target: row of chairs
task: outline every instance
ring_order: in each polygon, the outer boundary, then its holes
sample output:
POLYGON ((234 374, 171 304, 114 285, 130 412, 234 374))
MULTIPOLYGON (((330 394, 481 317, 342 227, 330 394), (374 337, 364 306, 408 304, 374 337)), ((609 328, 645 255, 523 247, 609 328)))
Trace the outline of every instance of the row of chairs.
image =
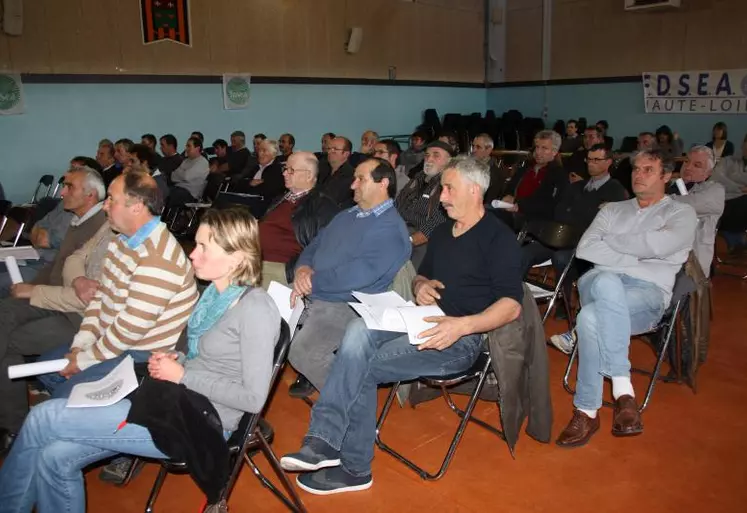
POLYGON ((22 236, 33 224, 37 219, 37 212, 43 203, 43 211, 49 211, 59 200, 59 194, 61 193, 64 176, 55 183, 53 175, 45 174, 39 180, 30 201, 20 205, 13 205, 9 200, 0 200, 0 237, 0 247, 16 247, 22 240, 22 236))

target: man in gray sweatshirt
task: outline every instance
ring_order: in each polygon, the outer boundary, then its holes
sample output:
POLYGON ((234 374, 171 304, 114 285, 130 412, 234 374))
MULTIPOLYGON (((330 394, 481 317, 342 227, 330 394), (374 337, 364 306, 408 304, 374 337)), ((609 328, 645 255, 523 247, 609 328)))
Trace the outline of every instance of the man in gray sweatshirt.
POLYGON ((613 436, 628 436, 640 434, 643 428, 630 379, 629 345, 631 335, 647 332, 658 323, 670 302, 676 275, 686 260, 694 242, 697 223, 696 212, 691 206, 674 200, 664 193, 672 172, 664 168, 661 154, 656 151, 642 151, 633 158, 632 184, 636 197, 627 201, 610 203, 603 207, 583 236, 577 248, 577 257, 593 263, 595 267, 579 280, 578 285, 582 307, 577 320, 579 360, 573 418, 555 442, 562 447, 576 447, 586 444, 600 426, 598 410, 602 406, 603 381, 605 377, 611 378, 615 405, 612 432, 613 436))

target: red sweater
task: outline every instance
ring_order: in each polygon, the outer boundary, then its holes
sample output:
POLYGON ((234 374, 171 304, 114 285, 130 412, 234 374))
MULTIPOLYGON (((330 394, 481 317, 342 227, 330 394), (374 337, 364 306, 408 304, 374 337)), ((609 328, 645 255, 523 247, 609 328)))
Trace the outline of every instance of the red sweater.
POLYGON ((263 260, 271 262, 286 263, 299 254, 302 249, 296 238, 291 221, 291 215, 296 204, 284 199, 276 208, 266 215, 259 224, 260 240, 262 250, 263 260))
POLYGON ((534 194, 542 182, 547 172, 547 165, 536 171, 536 168, 528 170, 521 179, 516 194, 516 199, 520 199, 528 197, 534 194))

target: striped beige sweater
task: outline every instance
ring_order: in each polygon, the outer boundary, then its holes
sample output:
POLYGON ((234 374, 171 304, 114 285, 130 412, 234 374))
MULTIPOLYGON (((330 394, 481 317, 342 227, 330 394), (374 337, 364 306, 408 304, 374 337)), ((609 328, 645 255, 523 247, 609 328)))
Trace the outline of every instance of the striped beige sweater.
POLYGON ((163 223, 159 223, 145 240, 136 249, 130 249, 126 241, 118 236, 111 242, 101 270, 100 289, 86 309, 80 329, 73 341, 72 347, 81 349, 77 356, 77 366, 83 370, 99 362, 114 358, 128 350, 169 350, 175 346, 198 297, 193 270, 187 257, 179 244, 163 223))

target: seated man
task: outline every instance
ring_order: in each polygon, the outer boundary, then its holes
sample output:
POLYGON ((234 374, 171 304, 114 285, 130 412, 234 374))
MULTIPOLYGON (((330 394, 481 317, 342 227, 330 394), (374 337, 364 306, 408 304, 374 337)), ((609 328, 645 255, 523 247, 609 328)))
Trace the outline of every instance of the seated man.
POLYGON ((533 160, 524 167, 516 171, 507 186, 508 194, 501 199, 505 202, 512 203, 513 207, 504 211, 495 211, 496 215, 503 220, 510 226, 514 226, 514 217, 502 212, 519 213, 526 220, 552 220, 555 206, 560 195, 568 183, 568 173, 555 161, 561 141, 560 135, 553 131, 545 130, 537 133, 534 140, 533 160))
MULTIPOLYGON (((590 179, 569 184, 562 193, 555 208, 554 221, 572 226, 578 230, 579 235, 585 231, 591 224, 601 207, 610 202, 622 201, 627 199, 627 194, 622 185, 610 176, 609 169, 612 163, 612 153, 600 142, 590 149, 587 157, 590 179)), ((560 250, 556 251, 543 245, 536 240, 522 247, 522 276, 525 276, 532 266, 551 259, 557 277, 561 274, 573 254, 574 249, 560 250)))
POLYGON ((566 130, 566 135, 561 144, 560 149, 560 153, 573 153, 583 146, 583 138, 578 135, 578 124, 575 119, 571 119, 566 123, 565 132, 566 130))
MULTIPOLYGON (((203 155, 202 141, 196 137, 190 137, 187 141, 185 148, 185 158, 179 166, 171 175, 171 181, 173 185, 170 191, 168 205, 170 208, 182 206, 187 203, 199 201, 201 199, 209 173, 209 165, 207 160, 203 155)), ((160 211, 155 214, 160 215, 160 211)))
POLYGON ((410 179, 405 171, 404 165, 400 164, 401 146, 393 139, 386 139, 377 142, 374 146, 373 156, 387 160, 394 169, 397 182, 397 196, 401 191, 408 183, 410 179))
POLYGON ((404 188, 396 199, 396 207, 406 224, 409 232, 412 245, 411 260, 416 270, 424 258, 429 238, 434 229, 446 220, 446 215, 440 204, 441 173, 449 162, 452 155, 450 145, 440 141, 435 141, 429 144, 425 152, 424 168, 404 188))
POLYGON ((471 155, 481 162, 489 166, 491 181, 484 197, 484 203, 489 204, 494 200, 502 198, 506 195, 506 191, 510 177, 510 168, 506 165, 498 165, 492 154, 494 147, 494 141, 488 134, 483 133, 478 135, 472 140, 471 155))
MULTIPOLYGON (((27 261, 27 265, 19 267, 24 281, 34 284, 61 285, 61 272, 65 259, 82 246, 99 228, 105 222, 106 217, 102 210, 105 191, 100 174, 89 167, 73 167, 65 174, 61 195, 62 199, 52 211, 34 225, 30 235, 30 241, 40 254, 40 261, 27 261)), ((7 272, 1 272, 0 277, 0 298, 7 297, 10 293, 11 281, 7 272)))
POLYGON ((352 154, 349 159, 351 166, 355 167, 368 157, 373 156, 375 146, 379 139, 378 133, 372 130, 366 130, 361 137, 360 151, 352 154))
POLYGON ((179 243, 169 232, 157 215, 161 208, 157 185, 151 176, 134 170, 119 177, 111 184, 105 207, 112 228, 120 234, 110 246, 102 267, 101 285, 97 294, 87 307, 82 324, 73 341, 43 355, 42 360, 67 358, 70 362, 60 373, 41 376, 40 380, 55 397, 66 397, 75 384, 98 379, 106 375, 128 354, 137 362, 146 362, 153 350, 170 350, 175 346, 198 297, 193 271, 179 243))
POLYGON ((420 334, 421 345, 411 345, 407 334, 369 330, 360 318, 349 323, 326 382, 311 414, 312 420, 300 451, 283 457, 280 463, 285 470, 310 472, 297 477, 297 482, 302 489, 315 494, 328 494, 368 489, 372 485, 371 466, 376 433, 377 385, 409 380, 428 375, 446 375, 463 371, 472 365, 483 350, 483 334, 514 321, 520 316, 523 291, 519 271, 519 251, 514 235, 504 224, 484 212, 483 195, 489 184, 488 168, 471 157, 458 157, 452 161, 442 175, 441 201, 451 219, 434 231, 423 263, 412 284, 418 305, 438 305, 446 316, 429 318, 436 326, 420 334))
POLYGON ((277 141, 265 139, 258 143, 257 161, 250 160, 246 168, 239 175, 234 175, 231 179, 229 191, 219 196, 217 204, 230 203, 246 204, 250 209, 253 215, 258 218, 262 217, 270 202, 285 191, 283 172, 283 163, 278 160, 278 146, 277 141), (242 195, 248 195, 257 196, 250 198, 242 197, 242 195))
POLYGON ((98 289, 101 267, 109 242, 115 237, 108 223, 104 222, 96 233, 79 249, 65 259, 61 285, 35 285, 19 284, 14 286, 14 297, 0 300, 0 395, 4 398, 0 405, 0 456, 8 449, 14 440, 28 411, 28 393, 26 380, 9 380, 7 370, 9 366, 24 363, 24 357, 38 355, 70 341, 78 331, 82 320, 81 314, 98 289))
POLYGON ((603 135, 597 126, 590 126, 584 129, 582 146, 576 149, 570 157, 563 159, 563 164, 571 182, 580 181, 589 177, 587 161, 589 152, 592 147, 598 144, 604 145, 604 140, 603 135))
POLYGON ((331 220, 339 212, 336 203, 329 197, 321 193, 315 188, 318 170, 318 161, 311 152, 294 152, 287 160, 283 174, 285 186, 289 191, 275 200, 270 206, 259 224, 259 228, 262 253, 262 287, 266 289, 271 281, 287 284, 292 281, 297 258, 301 252, 331 220))
POLYGON ((396 275, 409 257, 411 246, 405 224, 394 206, 392 197, 397 187, 393 168, 383 159, 369 158, 357 167, 352 187, 357 206, 340 212, 304 250, 298 260, 294 278, 292 299, 308 298, 303 327, 295 336, 289 352, 289 361, 302 376, 291 388, 291 396, 304 397, 314 392, 312 386, 321 390, 348 322, 357 316, 347 303, 353 300, 350 292, 380 293, 388 290, 396 275))
POLYGON ((162 204, 167 200, 170 191, 165 174, 161 173, 157 166, 157 154, 146 145, 136 144, 132 148, 130 154, 130 170, 135 171, 140 171, 148 174, 152 176, 157 184, 161 199, 162 204))
POLYGON ((681 178, 685 183, 688 190, 688 195, 681 195, 676 187, 671 188, 674 194, 673 198, 678 201, 690 205, 695 211, 698 218, 698 225, 695 239, 694 250, 705 276, 709 277, 713 260, 716 234, 719 220, 724 211, 725 199, 725 190, 723 185, 710 179, 715 165, 715 156, 712 149, 706 146, 696 146, 689 151, 688 158, 681 170, 681 178))
POLYGON ((278 141, 279 151, 280 155, 279 156, 282 162, 287 161, 290 156, 293 152, 296 144, 295 138, 292 134, 288 133, 283 133, 280 137, 278 141))
POLYGON ((690 206, 677 202, 664 193, 672 172, 664 167, 661 154, 657 152, 641 152, 633 158, 633 186, 636 197, 626 201, 606 204, 600 211, 578 245, 577 256, 594 264, 594 268, 579 279, 578 286, 582 308, 577 319, 579 354, 578 369, 573 418, 555 442, 562 447, 574 447, 586 444, 600 426, 598 411, 602 404, 604 377, 611 377, 615 406, 611 432, 615 436, 628 436, 640 434, 643 428, 630 378, 630 364, 628 353, 631 335, 643 333, 655 327, 669 305, 676 276, 686 260, 694 242, 697 220, 695 211, 690 206))
POLYGON ((168 185, 172 185, 171 175, 181 164, 184 158, 177 152, 177 139, 171 134, 165 134, 160 139, 160 146, 162 157, 160 162, 159 169, 166 177, 168 185))
POLYGON ((424 157, 424 151, 429 139, 428 133, 423 130, 418 130, 410 135, 410 144, 408 148, 402 152, 400 160, 405 169, 405 172, 411 177, 415 176, 422 168, 424 157))
POLYGON ((336 136, 329 144, 326 160, 320 162, 318 185, 321 191, 332 198, 341 209, 348 208, 354 204, 351 192, 351 186, 353 182, 355 169, 349 162, 353 145, 346 137, 336 136))
POLYGON ((724 212, 721 220, 720 229, 726 240, 730 252, 744 250, 747 246, 747 188, 747 134, 742 145, 742 157, 733 156, 722 158, 716 167, 713 174, 713 180, 723 185, 726 191, 724 212))
POLYGON ((109 183, 122 171, 116 167, 117 162, 114 157, 115 151, 114 146, 109 140, 105 140, 99 143, 96 155, 96 160, 102 169, 101 174, 105 184, 109 183))
MULTIPOLYGON (((620 182, 626 189, 631 196, 634 195, 632 184, 632 160, 630 156, 622 159, 612 172, 612 176, 620 182)), ((637 151, 650 151, 656 148, 656 136, 651 132, 641 132, 637 138, 637 151)))

